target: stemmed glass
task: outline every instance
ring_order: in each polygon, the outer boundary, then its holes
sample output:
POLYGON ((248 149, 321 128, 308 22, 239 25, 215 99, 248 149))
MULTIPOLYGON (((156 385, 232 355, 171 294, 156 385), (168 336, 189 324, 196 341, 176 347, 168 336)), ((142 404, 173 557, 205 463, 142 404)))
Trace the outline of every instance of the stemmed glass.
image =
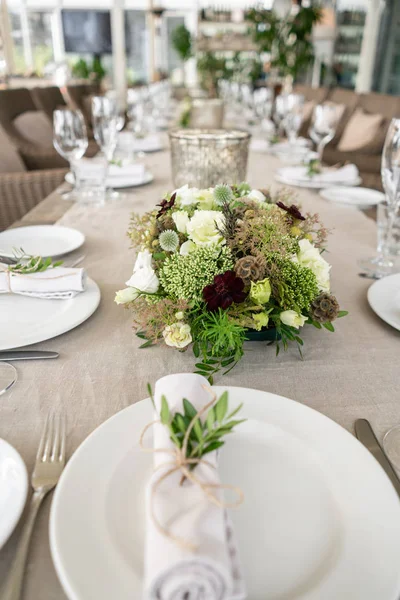
POLYGON ((97 96, 92 98, 92 119, 94 136, 103 153, 106 157, 108 161, 111 161, 117 145, 118 123, 119 118, 115 101, 105 96, 97 96))
POLYGON ((319 161, 322 162, 322 157, 325 146, 333 139, 336 131, 340 116, 340 111, 337 106, 327 103, 315 106, 314 110, 311 127, 309 131, 309 135, 316 145, 319 161))
POLYGON ((62 110, 55 110, 53 114, 53 144, 58 153, 70 163, 70 169, 74 176, 75 185, 75 189, 70 192, 61 194, 64 199, 71 200, 76 198, 76 193, 77 189, 76 184, 77 179, 75 176, 75 162, 83 157, 88 146, 88 140, 85 123, 82 113, 78 110, 60 109, 62 110))
POLYGON ((297 94, 290 94, 286 96, 286 104, 287 106, 286 115, 283 121, 283 126, 290 144, 295 144, 303 118, 304 96, 297 94))
POLYGON ((378 248, 378 254, 375 258, 360 261, 360 266, 366 270, 367 274, 374 278, 378 279, 391 273, 395 266, 395 261, 391 254, 393 232, 400 205, 400 119, 392 119, 386 137, 382 155, 381 166, 381 172, 382 182, 386 198, 387 208, 387 216, 386 229, 378 248))

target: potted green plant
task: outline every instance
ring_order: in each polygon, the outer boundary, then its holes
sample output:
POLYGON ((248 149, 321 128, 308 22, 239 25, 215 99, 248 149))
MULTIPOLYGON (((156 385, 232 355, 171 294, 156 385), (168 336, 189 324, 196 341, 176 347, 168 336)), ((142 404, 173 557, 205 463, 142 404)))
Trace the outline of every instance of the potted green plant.
POLYGON ((171 40, 173 48, 175 49, 181 59, 183 63, 183 82, 185 86, 185 63, 193 56, 192 49, 192 40, 190 32, 184 24, 181 24, 174 29, 172 33, 171 40))

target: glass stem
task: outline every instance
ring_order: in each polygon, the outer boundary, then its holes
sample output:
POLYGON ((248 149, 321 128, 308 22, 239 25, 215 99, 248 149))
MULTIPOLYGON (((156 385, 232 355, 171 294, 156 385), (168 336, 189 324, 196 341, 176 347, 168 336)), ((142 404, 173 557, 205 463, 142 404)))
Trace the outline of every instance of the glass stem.
POLYGON ((392 235, 395 221, 397 216, 398 209, 397 207, 393 209, 389 208, 388 213, 388 218, 386 234, 383 241, 379 254, 379 258, 383 263, 387 260, 390 255, 390 251, 392 235))
POLYGON ((326 144, 325 140, 321 140, 317 145, 317 149, 318 157, 319 162, 322 163, 322 158, 324 149, 326 144))
POLYGON ((78 172, 76 168, 76 163, 75 159, 71 159, 70 162, 70 169, 74 180, 73 191, 79 191, 80 183, 78 177, 78 172))

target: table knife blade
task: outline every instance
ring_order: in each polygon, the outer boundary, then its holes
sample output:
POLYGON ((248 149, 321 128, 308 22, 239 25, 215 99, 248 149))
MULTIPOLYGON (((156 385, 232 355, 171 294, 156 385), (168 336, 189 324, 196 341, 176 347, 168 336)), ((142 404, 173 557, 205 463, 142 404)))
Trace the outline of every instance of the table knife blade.
POLYGON ((368 420, 364 419, 358 419, 355 423, 355 432, 358 439, 371 453, 379 463, 389 478, 399 496, 400 496, 400 480, 392 465, 378 441, 368 420))
POLYGON ((51 351, 27 350, 11 350, 9 351, 0 351, 0 361, 6 361, 27 360, 50 359, 54 359, 59 357, 59 353, 51 351))

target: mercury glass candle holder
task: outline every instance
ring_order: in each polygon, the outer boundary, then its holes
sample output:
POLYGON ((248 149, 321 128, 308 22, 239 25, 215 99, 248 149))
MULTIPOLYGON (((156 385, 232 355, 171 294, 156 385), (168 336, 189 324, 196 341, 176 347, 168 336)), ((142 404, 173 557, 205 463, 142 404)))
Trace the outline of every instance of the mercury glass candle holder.
POLYGON ((247 131, 237 130, 213 129, 176 129, 169 132, 171 152, 172 177, 175 187, 181 187, 187 184, 191 187, 205 188, 214 186, 219 183, 234 184, 246 180, 249 143, 251 135, 247 131))

